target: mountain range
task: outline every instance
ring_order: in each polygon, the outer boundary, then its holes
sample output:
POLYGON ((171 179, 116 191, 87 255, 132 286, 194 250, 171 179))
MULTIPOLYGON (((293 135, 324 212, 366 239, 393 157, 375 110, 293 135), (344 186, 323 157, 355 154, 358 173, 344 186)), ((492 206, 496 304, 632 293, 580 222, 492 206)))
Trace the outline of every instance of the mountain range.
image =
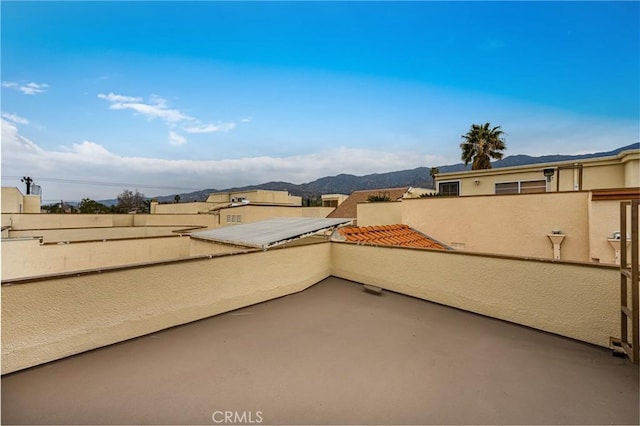
MULTIPOLYGON (((433 181, 430 175, 430 167, 419 167, 414 169, 357 176, 349 174, 340 174, 335 176, 323 177, 308 183, 298 184, 279 181, 275 181, 254 185, 221 189, 204 189, 199 191, 178 194, 181 202, 202 201, 206 200, 210 193, 251 190, 256 189, 288 191, 291 195, 300 196, 304 199, 316 199, 325 194, 339 193, 347 195, 356 190, 361 190, 410 186, 428 188, 433 187, 433 181)), ((640 143, 635 143, 611 151, 577 155, 550 155, 538 156, 518 155, 508 156, 492 163, 493 168, 517 166, 531 164, 587 159, 599 157, 612 156, 626 150, 640 148, 640 143)), ((471 166, 465 166, 462 162, 458 164, 438 166, 440 173, 454 172, 470 170, 471 166)), ((155 197, 160 202, 175 202, 175 194, 155 197)), ((102 200, 102 204, 115 204, 117 200, 102 200)))

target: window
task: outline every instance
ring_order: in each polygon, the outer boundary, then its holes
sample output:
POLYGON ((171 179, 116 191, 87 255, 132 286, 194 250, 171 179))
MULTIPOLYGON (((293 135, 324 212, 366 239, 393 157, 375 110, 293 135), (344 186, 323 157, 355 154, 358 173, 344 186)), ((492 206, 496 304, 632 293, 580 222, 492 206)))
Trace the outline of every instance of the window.
POLYGON ((447 196, 460 196, 459 185, 459 181, 452 181, 450 182, 439 182, 438 187, 438 191, 440 195, 447 196))
POLYGON ((338 207, 338 200, 323 200, 323 207, 338 207))
POLYGON ((542 193, 546 192, 546 180, 538 180, 534 181, 521 181, 511 182, 495 183, 495 194, 514 194, 537 193, 542 193))
POLYGON ((241 221, 241 215, 226 215, 226 222, 229 223, 240 223, 241 221))

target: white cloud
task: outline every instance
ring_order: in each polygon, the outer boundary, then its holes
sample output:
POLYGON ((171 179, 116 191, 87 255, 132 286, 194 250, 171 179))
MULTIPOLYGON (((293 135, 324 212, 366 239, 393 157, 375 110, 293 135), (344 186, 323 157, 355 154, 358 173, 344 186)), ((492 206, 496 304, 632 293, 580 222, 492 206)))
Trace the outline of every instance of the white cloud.
POLYGON ((246 118, 242 118, 240 121, 244 123, 248 123, 252 121, 252 117, 244 117, 246 118))
POLYGON ((25 118, 21 117, 16 114, 10 113, 2 113, 2 117, 13 122, 17 124, 29 124, 29 121, 25 118))
POLYGON ((12 88, 20 91, 25 94, 29 95, 33 95, 45 92, 45 89, 49 87, 48 84, 31 82, 25 84, 21 84, 16 82, 7 82, 6 81, 2 82, 2 87, 12 88))
POLYGON ((98 94, 98 98, 106 100, 110 102, 142 102, 143 99, 139 97, 134 97, 119 95, 112 93, 108 93, 110 94, 98 94))
POLYGON ((130 109, 150 119, 159 118, 170 124, 176 123, 182 121, 190 121, 194 119, 176 109, 169 109, 165 100, 154 95, 150 97, 150 102, 144 103, 142 99, 143 98, 119 95, 112 93, 106 94, 98 94, 98 98, 106 100, 112 104, 108 107, 115 110, 130 109))
POLYGON ((183 127, 183 130, 189 133, 204 133, 221 132, 219 131, 225 132, 230 130, 236 127, 236 123, 228 122, 230 123, 206 124, 199 124, 187 127, 183 127))
MULTIPOLYGON (((98 94, 97 97, 110 103, 109 108, 115 110, 131 110, 150 119, 158 118, 164 121, 170 129, 180 125, 185 132, 194 134, 220 132, 225 132, 231 130, 236 127, 236 123, 231 122, 205 123, 176 109, 169 108, 166 99, 154 94, 150 96, 148 101, 144 102, 143 98, 116 94, 111 92, 107 94, 98 94)), ((178 145, 186 143, 186 139, 172 131, 169 140, 171 144, 178 145)))
POLYGON ((180 135, 173 131, 169 131, 169 143, 173 145, 182 145, 186 143, 186 138, 180 135))

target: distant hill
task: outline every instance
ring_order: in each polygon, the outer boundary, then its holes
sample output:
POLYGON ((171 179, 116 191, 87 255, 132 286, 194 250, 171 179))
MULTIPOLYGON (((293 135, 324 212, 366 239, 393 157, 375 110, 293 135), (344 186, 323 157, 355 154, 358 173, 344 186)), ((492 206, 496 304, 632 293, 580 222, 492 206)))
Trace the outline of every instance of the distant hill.
MULTIPOLYGON (((347 195, 356 190, 409 186, 430 188, 434 185, 429 173, 430 167, 419 167, 414 169, 360 176, 345 174, 320 178, 312 182, 301 184, 295 184, 287 182, 269 182, 261 184, 221 189, 206 189, 189 193, 179 193, 181 202, 205 201, 211 192, 225 192, 257 189, 272 190, 287 190, 291 195, 300 196, 306 199, 315 199, 324 194, 338 193, 347 195)), ((640 143, 636 143, 610 151, 579 155, 548 155, 535 157, 526 155, 513 155, 492 163, 494 168, 517 166, 531 164, 576 160, 609 156, 615 155, 626 150, 640 148, 640 143)), ((471 166, 465 166, 462 162, 458 164, 438 166, 440 173, 456 172, 466 170, 470 170, 471 166)), ((155 197, 161 202, 174 202, 176 193, 171 195, 155 197)), ((102 200, 104 204, 115 204, 116 200, 102 200)))

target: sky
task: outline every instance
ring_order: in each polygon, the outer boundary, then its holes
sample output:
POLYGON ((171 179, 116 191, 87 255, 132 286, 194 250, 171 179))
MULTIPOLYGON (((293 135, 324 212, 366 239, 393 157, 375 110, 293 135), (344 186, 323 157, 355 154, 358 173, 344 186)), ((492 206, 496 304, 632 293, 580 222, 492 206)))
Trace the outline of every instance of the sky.
POLYGON ((302 183, 342 173, 361 175, 459 163, 461 137, 474 124, 489 122, 505 131, 506 155, 574 154, 606 151, 640 141, 640 2, 241 2, 129 2, 19 2, 1 1, 1 60, 2 186, 16 186, 26 192, 19 178, 29 175, 42 189, 43 202, 114 198, 125 189, 138 190, 148 196, 167 195, 211 188, 219 189, 275 181, 302 183))

